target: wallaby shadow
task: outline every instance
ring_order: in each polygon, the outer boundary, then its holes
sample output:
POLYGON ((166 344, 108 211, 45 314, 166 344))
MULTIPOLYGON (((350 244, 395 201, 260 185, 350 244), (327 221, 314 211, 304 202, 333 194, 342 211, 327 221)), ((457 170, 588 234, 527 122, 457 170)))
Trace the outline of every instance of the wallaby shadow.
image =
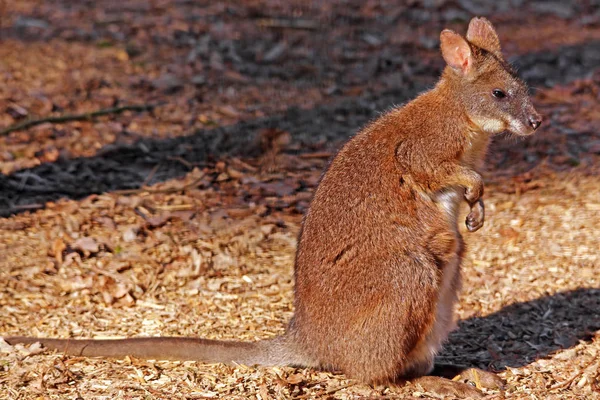
POLYGON ((44 203, 62 198, 78 199, 96 193, 110 192, 115 190, 139 188, 142 184, 152 184, 183 176, 194 166, 202 166, 227 157, 255 157, 261 153, 260 136, 263 131, 273 128, 291 133, 295 149, 290 152, 308 152, 325 147, 333 149, 381 111, 399 99, 403 101, 415 96, 425 86, 413 83, 397 89, 348 97, 333 104, 323 104, 307 110, 291 107, 282 114, 242 121, 236 124, 197 131, 191 135, 164 139, 144 138, 132 144, 113 144, 102 147, 95 156, 64 159, 13 172, 9 175, 0 174, 0 216, 5 216, 29 209, 14 206, 37 203, 41 207, 44 203))
POLYGON ((483 317, 474 317, 460 322, 458 329, 451 334, 438 360, 442 362, 459 364, 494 370, 503 370, 507 367, 520 367, 529 364, 537 359, 546 357, 559 350, 570 348, 582 340, 590 340, 600 328, 600 288, 582 288, 570 291, 562 292, 529 301, 512 304, 493 314, 483 317))

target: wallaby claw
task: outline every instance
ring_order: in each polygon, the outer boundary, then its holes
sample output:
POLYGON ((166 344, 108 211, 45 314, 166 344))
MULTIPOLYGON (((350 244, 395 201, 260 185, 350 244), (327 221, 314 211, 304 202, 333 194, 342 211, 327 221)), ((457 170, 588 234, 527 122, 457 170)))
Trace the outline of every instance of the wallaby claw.
POLYGON ((466 218, 466 226, 469 232, 474 232, 480 229, 484 225, 485 215, 485 209, 484 204, 482 199, 480 199, 472 205, 469 213, 466 218))

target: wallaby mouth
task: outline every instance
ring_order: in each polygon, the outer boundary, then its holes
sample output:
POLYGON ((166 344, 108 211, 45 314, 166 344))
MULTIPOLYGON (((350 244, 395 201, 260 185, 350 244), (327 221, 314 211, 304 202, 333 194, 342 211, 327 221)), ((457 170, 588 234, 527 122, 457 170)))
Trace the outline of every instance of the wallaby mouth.
POLYGON ((533 134, 538 128, 541 124, 543 119, 541 115, 534 111, 534 112, 526 116, 524 121, 514 118, 510 118, 507 124, 508 126, 508 131, 515 134, 519 136, 528 136, 533 134))

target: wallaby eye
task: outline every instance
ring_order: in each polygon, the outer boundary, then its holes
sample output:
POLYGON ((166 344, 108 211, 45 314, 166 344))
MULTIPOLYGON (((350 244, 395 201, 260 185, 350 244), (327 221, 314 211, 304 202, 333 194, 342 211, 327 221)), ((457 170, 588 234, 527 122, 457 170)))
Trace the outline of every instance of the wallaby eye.
POLYGON ((495 98, 500 99, 502 99, 506 97, 506 93, 503 91, 499 89, 494 89, 492 92, 492 94, 495 98))

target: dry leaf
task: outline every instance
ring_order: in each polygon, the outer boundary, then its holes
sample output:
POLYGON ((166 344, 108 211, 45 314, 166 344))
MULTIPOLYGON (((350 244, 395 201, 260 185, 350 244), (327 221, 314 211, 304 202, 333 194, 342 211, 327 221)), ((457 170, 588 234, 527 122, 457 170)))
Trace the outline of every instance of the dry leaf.
POLYGON ((57 238, 53 241, 52 248, 52 252, 59 265, 62 265, 63 261, 63 252, 66 248, 67 247, 63 240, 61 238, 57 238))
POLYGON ((287 382, 291 384, 298 384, 304 381, 305 377, 300 373, 296 373, 296 374, 289 375, 286 379, 287 382))
POLYGON ((79 250, 85 253, 97 253, 99 250, 99 245, 95 239, 90 237, 83 237, 77 240, 70 246, 75 250, 79 250))

